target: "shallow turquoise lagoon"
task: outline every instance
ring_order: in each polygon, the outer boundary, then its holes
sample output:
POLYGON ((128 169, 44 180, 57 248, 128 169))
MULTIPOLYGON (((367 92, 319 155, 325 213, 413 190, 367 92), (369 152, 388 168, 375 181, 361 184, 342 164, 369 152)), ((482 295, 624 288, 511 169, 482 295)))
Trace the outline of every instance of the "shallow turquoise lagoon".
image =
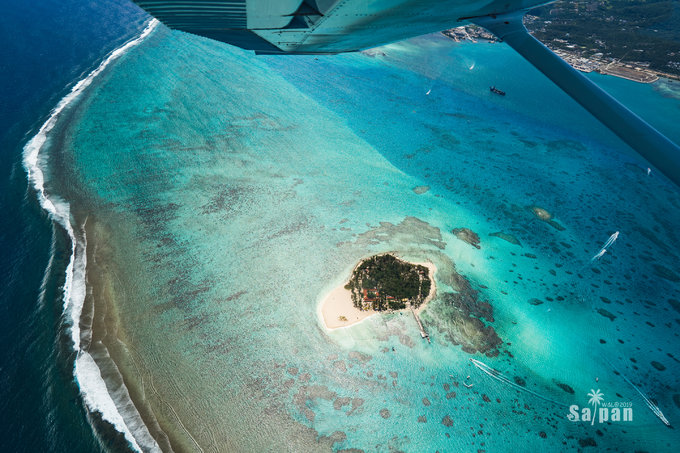
MULTIPOLYGON (((51 190, 71 203, 74 223, 88 236, 88 314, 94 313, 92 349, 101 365, 109 353, 119 369, 107 375, 110 387, 120 373, 135 405, 160 446, 189 451, 508 451, 552 451, 587 448, 670 451, 680 438, 649 410, 641 392, 675 425, 680 421, 679 365, 680 291, 679 259, 680 192, 646 164, 502 44, 458 44, 436 35, 353 55, 309 57, 260 57, 206 40, 160 29, 104 72, 53 133, 48 172, 51 190), (421 315, 433 343, 423 341, 409 312, 376 316, 347 329, 327 331, 318 316, 318 305, 362 257, 387 251, 436 265, 438 296, 421 315), (592 423, 567 420, 568 406, 589 407, 587 392, 602 390, 605 402, 633 403, 633 422, 592 423), (480 250, 456 238, 453 228, 470 228, 481 237, 480 250), (615 230, 620 237, 600 260, 590 260, 615 230), (540 220, 531 209, 538 206, 552 213, 551 221, 540 220), (473 364, 471 357, 498 371, 487 374, 473 364), (492 84, 508 92, 502 98, 488 91, 492 84)), ((680 99, 672 82, 647 86, 605 77, 593 77, 677 141, 680 99)))

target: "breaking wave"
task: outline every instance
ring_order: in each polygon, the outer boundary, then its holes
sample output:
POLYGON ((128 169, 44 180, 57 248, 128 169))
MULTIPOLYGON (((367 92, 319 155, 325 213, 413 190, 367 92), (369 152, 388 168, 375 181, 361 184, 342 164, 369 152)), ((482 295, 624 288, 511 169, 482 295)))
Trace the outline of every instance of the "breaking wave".
POLYGON ((94 359, 88 351, 81 348, 81 332, 80 323, 86 292, 86 237, 82 228, 74 228, 69 203, 58 196, 47 192, 45 185, 45 176, 43 170, 46 158, 41 152, 60 115, 70 104, 76 100, 93 81, 108 65, 149 36, 159 23, 156 19, 151 19, 139 37, 127 42, 113 51, 92 71, 75 85, 68 94, 61 99, 37 133, 25 144, 23 152, 23 164, 28 176, 29 182, 37 192, 37 197, 41 207, 45 210, 52 221, 60 225, 66 232, 70 240, 71 250, 69 262, 66 269, 63 290, 63 309, 76 357, 74 365, 74 375, 84 402, 91 413, 98 413, 118 431, 124 435, 130 446, 137 451, 160 451, 159 446, 147 429, 134 405, 129 402, 121 405, 126 411, 120 411, 107 388, 101 372, 94 359))

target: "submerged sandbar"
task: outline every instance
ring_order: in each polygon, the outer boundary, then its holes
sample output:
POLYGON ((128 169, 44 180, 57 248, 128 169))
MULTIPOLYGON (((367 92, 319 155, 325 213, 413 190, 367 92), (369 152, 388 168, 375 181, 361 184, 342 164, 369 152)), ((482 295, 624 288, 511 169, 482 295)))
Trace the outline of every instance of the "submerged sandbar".
MULTIPOLYGON (((319 311, 325 327, 330 330, 351 326, 377 313, 407 310, 412 307, 417 312, 423 309, 428 302, 433 299, 436 293, 436 287, 434 277, 437 268, 432 262, 418 263, 409 262, 398 258, 396 259, 401 262, 415 267, 422 266, 427 269, 426 277, 429 282, 428 292, 416 306, 409 302, 403 307, 398 309, 374 310, 365 303, 360 307, 355 306, 352 296, 352 292, 349 288, 353 277, 358 269, 369 260, 377 256, 394 255, 389 253, 384 255, 375 255, 361 260, 355 267, 350 275, 349 279, 329 292, 321 302, 319 311)), ((371 297, 376 294, 366 294, 371 297)))

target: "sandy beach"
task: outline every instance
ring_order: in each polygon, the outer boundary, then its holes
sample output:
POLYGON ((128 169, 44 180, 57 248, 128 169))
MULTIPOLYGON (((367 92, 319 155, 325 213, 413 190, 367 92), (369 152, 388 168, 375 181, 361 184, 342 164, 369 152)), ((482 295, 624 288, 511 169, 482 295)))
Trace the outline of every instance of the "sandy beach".
POLYGON ((330 330, 348 326, 358 322, 378 312, 372 310, 364 311, 354 307, 351 298, 351 292, 344 288, 344 283, 331 291, 322 302, 321 307, 321 313, 326 328, 330 330))
MULTIPOLYGON (((321 317, 326 328, 330 330, 351 326, 379 312, 372 310, 361 310, 353 306, 351 298, 351 292, 343 287, 348 282, 344 282, 333 290, 325 297, 321 303, 320 308, 321 317)), ((434 278, 436 267, 433 263, 429 262, 423 263, 411 263, 422 265, 428 268, 428 274, 432 282, 429 294, 417 310, 419 313, 436 294, 436 286, 434 278)))

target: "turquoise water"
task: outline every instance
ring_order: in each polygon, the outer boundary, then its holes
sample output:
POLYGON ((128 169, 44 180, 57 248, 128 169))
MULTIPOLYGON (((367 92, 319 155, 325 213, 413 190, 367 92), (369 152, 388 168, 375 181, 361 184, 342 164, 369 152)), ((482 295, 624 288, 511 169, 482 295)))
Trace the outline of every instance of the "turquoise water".
MULTIPOLYGON (((669 451, 680 438, 653 414, 622 373, 657 403, 672 425, 680 420, 677 332, 680 321, 680 294, 676 227, 680 224, 680 192, 647 165, 502 45, 454 43, 436 35, 382 48, 382 53, 319 57, 260 57, 196 37, 160 29, 101 74, 53 132, 47 172, 50 190, 71 203, 73 225, 88 238, 88 290, 85 314, 94 317, 91 350, 112 389, 120 373, 136 407, 162 449, 224 451, 447 451, 568 450, 595 444, 602 449, 669 451), (433 342, 422 341, 415 321, 406 312, 374 317, 354 327, 328 332, 316 313, 324 295, 343 281, 360 258, 389 250, 411 260, 435 262, 439 295, 421 315, 433 342), (587 406, 590 389, 601 389, 607 401, 633 402, 634 422, 594 424, 568 421, 568 405, 587 406), (454 237, 452 228, 472 228, 482 238, 479 250, 454 237), (502 372, 514 385, 490 377, 469 362, 472 357, 502 372), (615 230, 621 236, 601 260, 590 260, 615 230), (536 205, 553 213, 553 224, 539 220, 531 210, 536 205), (509 92, 503 99, 488 92, 491 84, 509 92), (513 236, 517 244, 490 235, 499 231, 513 236), (487 345, 491 327, 503 343, 487 345), (464 294, 464 304, 456 304, 447 293, 464 294)), ((595 76, 677 141, 678 99, 674 85, 646 86, 595 76)))

